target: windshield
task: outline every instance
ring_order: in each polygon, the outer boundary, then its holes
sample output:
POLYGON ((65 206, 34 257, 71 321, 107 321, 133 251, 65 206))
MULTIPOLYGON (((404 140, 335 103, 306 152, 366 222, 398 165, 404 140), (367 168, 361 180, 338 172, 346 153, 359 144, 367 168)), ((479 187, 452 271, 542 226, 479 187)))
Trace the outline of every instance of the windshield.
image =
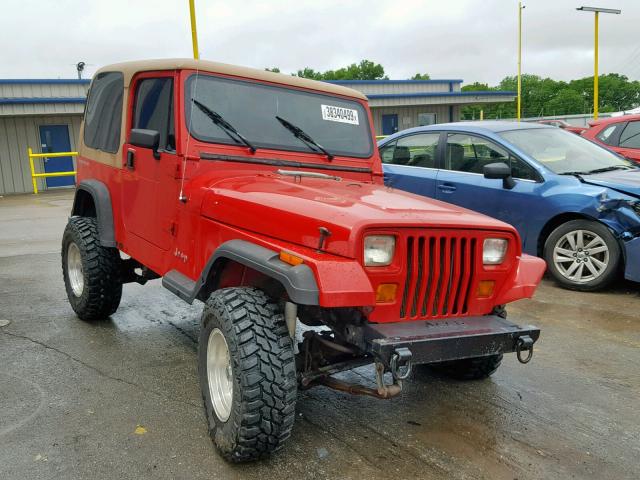
POLYGON ((591 142, 575 134, 560 129, 540 128, 500 132, 500 136, 557 174, 580 173, 584 174, 608 170, 634 168, 634 164, 591 142))
POLYGON ((292 134, 276 117, 283 118, 303 131, 316 142, 334 155, 362 158, 369 158, 374 153, 367 111, 360 103, 329 95, 306 92, 288 88, 223 78, 210 75, 194 74, 187 79, 185 89, 185 116, 190 133, 199 140, 208 142, 237 145, 220 124, 214 122, 199 108, 194 108, 194 100, 204 105, 222 117, 256 147, 305 152, 313 151, 304 141, 292 134))

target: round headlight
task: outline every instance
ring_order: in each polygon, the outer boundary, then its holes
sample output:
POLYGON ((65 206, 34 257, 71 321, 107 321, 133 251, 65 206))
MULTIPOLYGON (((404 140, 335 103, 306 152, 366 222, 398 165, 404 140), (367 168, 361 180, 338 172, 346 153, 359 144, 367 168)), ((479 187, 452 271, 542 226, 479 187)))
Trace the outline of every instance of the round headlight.
POLYGON ((390 235, 371 235, 364 238, 364 262, 365 266, 385 266, 390 264, 393 259, 395 248, 395 237, 390 235))
POLYGON ((488 265, 494 265, 501 264, 504 260, 507 251, 508 243, 507 239, 501 238, 485 238, 483 245, 483 264, 488 265))

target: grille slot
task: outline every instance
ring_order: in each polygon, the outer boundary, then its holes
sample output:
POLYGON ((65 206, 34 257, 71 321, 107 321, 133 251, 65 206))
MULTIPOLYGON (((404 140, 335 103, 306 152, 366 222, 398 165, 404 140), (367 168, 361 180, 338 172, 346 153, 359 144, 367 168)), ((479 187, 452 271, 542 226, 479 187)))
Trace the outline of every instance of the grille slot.
POLYGON ((400 310, 400 318, 429 318, 445 316, 467 315, 468 299, 473 278, 473 269, 476 259, 476 238, 466 235, 440 234, 419 236, 411 235, 406 238, 406 275, 400 310))

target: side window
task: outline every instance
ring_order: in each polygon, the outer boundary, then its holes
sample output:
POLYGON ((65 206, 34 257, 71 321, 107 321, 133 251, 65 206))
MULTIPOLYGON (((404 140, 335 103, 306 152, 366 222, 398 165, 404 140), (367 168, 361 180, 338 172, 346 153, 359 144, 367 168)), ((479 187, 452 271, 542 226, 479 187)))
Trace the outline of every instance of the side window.
POLYGON ((485 165, 492 163, 506 163, 511 167, 513 177, 519 179, 536 180, 537 176, 533 168, 522 160, 508 153, 506 150, 490 141, 483 138, 465 134, 448 134, 447 147, 445 158, 445 169, 471 173, 483 174, 485 165))
POLYGON ((429 133, 410 135, 398 139, 390 163, 398 165, 432 168, 436 168, 436 153, 439 137, 439 131, 434 133, 429 133))
POLYGON ((509 159, 509 164, 511 168, 513 178, 520 179, 538 181, 538 176, 533 168, 529 164, 522 160, 510 154, 509 159))
POLYGON ((122 72, 104 72, 94 77, 88 97, 84 118, 84 144, 89 147, 111 153, 115 153, 119 150, 122 116, 122 99, 124 84, 122 72))
POLYGON ((625 148, 640 148, 640 121, 633 121, 629 122, 622 132, 620 138, 619 146, 625 148))
POLYGON ((393 155, 396 143, 397 142, 393 141, 380 148, 379 151, 382 163, 387 164, 391 164, 393 159, 393 155))
POLYGON ((160 132, 160 149, 173 151, 175 148, 175 136, 173 114, 173 79, 169 78, 152 78, 140 80, 137 85, 132 128, 148 129, 160 132))
POLYGON ((611 145, 613 144, 613 134, 616 129, 618 125, 614 124, 605 128, 599 133, 596 136, 599 140, 606 144, 611 145))
POLYGON ((485 139, 467 134, 448 134, 445 160, 445 169, 464 172, 482 174, 484 165, 498 162, 509 163, 509 155, 504 149, 485 139))

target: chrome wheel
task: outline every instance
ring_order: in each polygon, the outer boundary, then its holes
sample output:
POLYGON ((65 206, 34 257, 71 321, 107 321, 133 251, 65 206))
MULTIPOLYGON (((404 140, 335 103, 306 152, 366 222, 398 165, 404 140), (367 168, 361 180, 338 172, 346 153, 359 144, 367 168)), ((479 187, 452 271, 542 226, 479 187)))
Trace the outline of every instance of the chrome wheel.
POLYGON ((592 231, 579 229, 569 232, 561 237, 556 243, 553 250, 553 260, 556 268, 561 275, 572 282, 579 283, 586 283, 594 280, 602 275, 608 267, 610 259, 610 254, 608 246, 602 237, 592 231))
POLYGON ((210 396, 216 415, 220 421, 225 422, 229 417, 231 412, 233 389, 233 376, 228 345, 220 329, 216 328, 211 331, 209 336, 207 348, 207 376, 210 396))
POLYGON ((71 242, 68 247, 67 254, 67 267, 69 282, 74 295, 79 298, 82 294, 84 289, 84 276, 80 251, 77 245, 73 242, 71 242))

